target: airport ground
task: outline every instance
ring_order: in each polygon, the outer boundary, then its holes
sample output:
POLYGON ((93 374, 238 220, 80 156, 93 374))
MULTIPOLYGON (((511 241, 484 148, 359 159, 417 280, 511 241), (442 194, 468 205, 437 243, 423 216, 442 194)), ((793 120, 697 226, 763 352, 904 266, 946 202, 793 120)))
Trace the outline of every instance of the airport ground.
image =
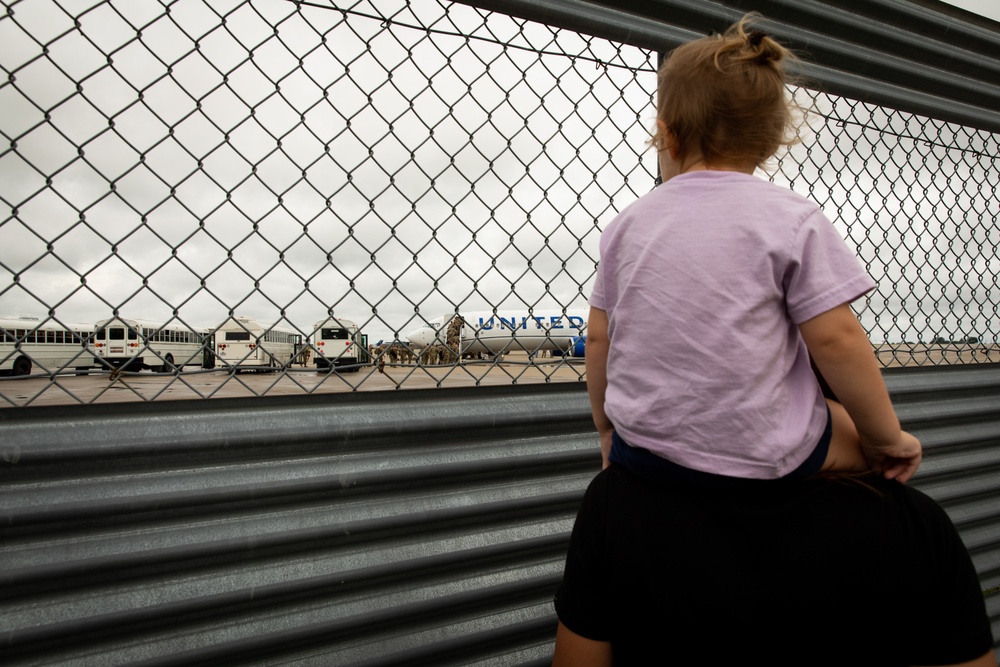
MULTIPOLYGON (((0 377, 0 407, 10 407, 192 399, 314 394, 337 392, 401 390, 424 388, 575 382, 585 380, 584 359, 548 357, 532 360, 524 353, 510 353, 497 363, 486 361, 465 361, 458 365, 418 366, 411 364, 386 365, 382 373, 374 366, 365 366, 354 372, 317 372, 315 367, 294 366, 284 372, 243 372, 236 374, 224 369, 204 370, 190 367, 180 374, 161 374, 145 371, 114 376, 107 371, 92 371, 83 376, 70 372, 54 377, 40 373, 25 377, 0 377)), ((884 345, 876 351, 880 362, 885 367, 943 365, 1000 362, 1000 346, 969 346, 949 348, 907 345, 895 346, 884 345)))
POLYGON ((57 375, 54 382, 49 375, 38 373, 25 377, 0 377, 0 403, 3 407, 103 403, 112 402, 245 397, 361 391, 377 391, 445 387, 470 387, 490 385, 531 384, 551 382, 581 382, 584 376, 584 359, 547 357, 531 360, 523 353, 509 353, 501 362, 481 361, 465 361, 458 365, 418 366, 411 364, 385 365, 381 373, 375 365, 361 367, 356 371, 317 371, 315 366, 306 367, 295 365, 284 371, 246 371, 235 373, 227 369, 204 370, 192 366, 177 374, 162 374, 146 371, 113 374, 106 370, 77 374, 72 371, 57 375))

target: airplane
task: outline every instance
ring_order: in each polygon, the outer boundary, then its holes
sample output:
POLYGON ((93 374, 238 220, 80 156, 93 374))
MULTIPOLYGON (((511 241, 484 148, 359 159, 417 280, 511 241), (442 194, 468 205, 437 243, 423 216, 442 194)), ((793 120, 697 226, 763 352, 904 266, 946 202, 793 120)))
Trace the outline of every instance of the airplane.
POLYGON ((444 315, 407 334, 406 338, 411 345, 418 348, 447 343, 448 330, 457 316, 462 318, 460 349, 462 354, 486 353, 492 355, 500 355, 513 351, 525 351, 529 353, 540 351, 551 351, 569 356, 583 356, 586 324, 586 311, 539 310, 525 311, 491 311, 471 312, 458 315, 444 315))

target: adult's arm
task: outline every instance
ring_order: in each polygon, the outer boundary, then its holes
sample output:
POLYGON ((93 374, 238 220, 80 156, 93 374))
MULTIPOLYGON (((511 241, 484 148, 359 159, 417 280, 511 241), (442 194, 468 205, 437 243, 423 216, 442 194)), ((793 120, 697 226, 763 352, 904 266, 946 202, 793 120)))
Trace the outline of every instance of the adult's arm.
POLYGON ((971 661, 938 667, 997 667, 997 664, 994 652, 992 649, 982 656, 971 661))
POLYGON ((868 459, 890 479, 895 478, 902 482, 907 482, 918 469, 922 456, 919 440, 902 431, 883 380, 868 337, 849 304, 843 304, 800 324, 799 329, 815 364, 853 421, 868 459))
MULTIPOLYGON (((609 667, 613 665, 611 643, 588 639, 575 633, 560 622, 557 631, 552 667, 609 667)), ((969 667, 979 667, 979 665, 972 665, 969 667)))
POLYGON ((608 316, 606 311, 591 307, 588 318, 585 360, 588 393, 592 411, 592 416, 599 435, 604 469, 608 467, 612 436, 614 428, 606 414, 604 408, 607 383, 607 364, 610 345, 608 316))

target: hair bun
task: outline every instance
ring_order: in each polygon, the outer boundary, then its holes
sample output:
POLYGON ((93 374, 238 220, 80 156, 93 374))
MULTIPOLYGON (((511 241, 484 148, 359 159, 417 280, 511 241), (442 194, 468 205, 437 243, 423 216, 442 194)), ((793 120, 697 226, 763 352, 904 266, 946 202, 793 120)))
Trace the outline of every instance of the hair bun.
POLYGON ((762 41, 768 35, 764 32, 759 30, 754 30, 747 35, 747 40, 751 47, 759 47, 762 41))

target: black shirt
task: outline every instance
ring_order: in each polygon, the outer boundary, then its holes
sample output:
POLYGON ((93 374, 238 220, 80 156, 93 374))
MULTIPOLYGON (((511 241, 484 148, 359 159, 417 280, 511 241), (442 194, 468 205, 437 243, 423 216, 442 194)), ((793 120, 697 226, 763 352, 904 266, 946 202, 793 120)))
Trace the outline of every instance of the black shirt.
POLYGON ((993 646, 989 622, 975 569, 950 519, 935 501, 913 488, 872 475, 862 482, 824 479, 792 480, 737 480, 725 489, 708 489, 659 484, 639 479, 615 464, 592 481, 575 524, 563 582, 554 601, 559 618, 569 629, 586 638, 611 642, 617 665, 759 664, 770 665, 925 665, 958 663, 978 658, 993 646))

